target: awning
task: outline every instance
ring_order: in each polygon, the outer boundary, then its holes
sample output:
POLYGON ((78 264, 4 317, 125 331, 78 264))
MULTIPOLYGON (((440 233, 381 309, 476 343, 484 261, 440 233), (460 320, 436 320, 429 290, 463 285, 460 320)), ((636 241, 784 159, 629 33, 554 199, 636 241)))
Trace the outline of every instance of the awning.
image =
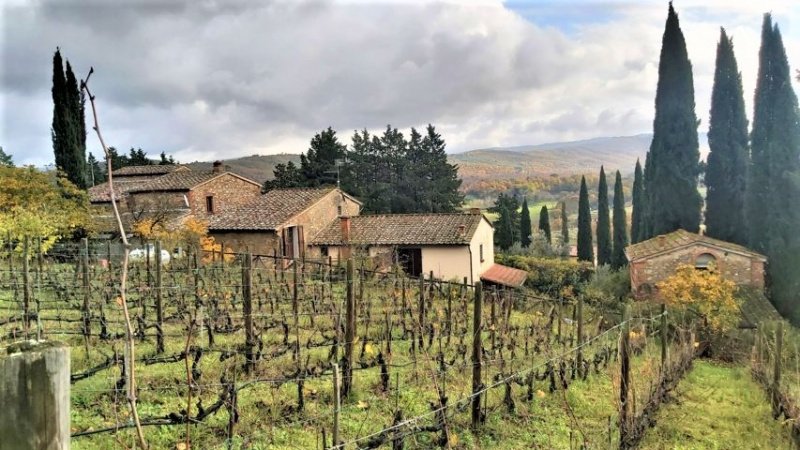
POLYGON ((513 268, 499 264, 493 264, 490 268, 483 273, 480 277, 482 281, 505 286, 516 288, 522 287, 527 277, 527 272, 519 269, 513 268))

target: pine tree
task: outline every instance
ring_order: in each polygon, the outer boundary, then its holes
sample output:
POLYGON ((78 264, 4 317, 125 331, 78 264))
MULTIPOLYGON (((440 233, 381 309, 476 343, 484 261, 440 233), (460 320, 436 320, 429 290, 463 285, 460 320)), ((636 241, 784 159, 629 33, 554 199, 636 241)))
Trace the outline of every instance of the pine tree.
POLYGON ((591 223, 592 223, 588 192, 585 177, 582 176, 579 196, 578 215, 578 225, 577 246, 578 260, 585 261, 594 262, 594 254, 591 223))
POLYGON ((764 18, 761 49, 759 55, 760 63, 756 91, 751 144, 752 148, 746 206, 751 245, 757 250, 766 254, 768 258, 769 277, 771 281, 771 298, 777 309, 796 324, 800 322, 800 279, 797 275, 800 262, 800 189, 795 178, 800 172, 800 121, 797 98, 791 86, 791 75, 781 35, 777 26, 773 26, 770 14, 766 14, 764 18))
POLYGON ((717 49, 716 64, 712 97, 708 138, 710 150, 705 175, 707 190, 705 220, 707 235, 719 239, 744 245, 747 241, 744 212, 744 204, 748 158, 748 124, 745 112, 741 77, 734 54, 732 42, 722 28, 717 49))
MULTIPOLYGON (((531 243, 531 238, 532 226, 529 208, 526 197, 524 198, 522 204, 520 222, 520 243, 523 248, 528 248, 531 243)), ((540 224, 541 226, 541 219, 540 224)))
POLYGON ((455 212, 463 202, 464 196, 459 191, 462 181, 458 175, 458 166, 448 162, 445 140, 436 131, 434 126, 430 124, 426 128, 426 133, 421 143, 425 158, 423 164, 418 166, 410 166, 411 170, 417 173, 415 179, 424 179, 427 187, 421 209, 417 206, 416 212, 455 212))
POLYGON ((678 17, 670 3, 662 44, 659 67, 659 77, 656 95, 653 139, 647 157, 645 179, 648 210, 647 238, 679 229, 684 229, 691 232, 698 232, 701 218, 702 200, 697 188, 699 171, 699 148, 697 132, 698 121, 695 112, 692 67, 687 54, 685 41, 680 28, 678 17))
POLYGON ((0 166, 9 167, 15 167, 13 160, 13 158, 11 154, 7 154, 3 149, 1 145, 0 147, 0 166))
POLYGON ((569 230, 568 217, 566 209, 566 202, 562 201, 560 210, 561 218, 561 229, 562 245, 568 244, 569 240, 569 230))
POLYGON ((160 155, 160 160, 158 164, 161 165, 175 165, 176 163, 174 157, 171 155, 167 156, 165 152, 163 150, 160 155))
POLYGON ((552 238, 550 225, 549 218, 549 213, 546 205, 543 205, 540 211, 539 218, 539 224, 538 229, 543 233, 548 244, 552 244, 552 238))
POLYGON ((106 181, 106 172, 103 168, 98 160, 94 156, 91 152, 88 155, 86 167, 87 167, 87 178, 89 186, 94 186, 102 183, 106 181))
POLYGON ((611 263, 612 248, 610 224, 610 218, 607 179, 603 168, 601 165, 598 188, 598 209, 596 234, 597 244, 597 253, 598 265, 605 265, 611 263))
POLYGON ((625 201, 621 174, 617 170, 615 178, 613 208, 613 246, 611 262, 611 267, 616 270, 623 267, 627 264, 627 260, 624 249, 628 246, 627 223, 627 219, 625 207, 625 201))
POLYGON ((345 156, 347 146, 339 142, 335 131, 331 126, 326 129, 316 134, 311 140, 309 148, 305 154, 301 154, 300 169, 303 179, 302 185, 313 187, 323 185, 336 185, 337 181, 337 173, 336 160, 342 160, 345 156))
POLYGON ((641 165, 637 158, 635 169, 632 198, 631 232, 631 243, 637 243, 643 240, 643 232, 644 212, 646 208, 644 201, 645 197, 644 192, 644 183, 641 165))
POLYGON ((265 182, 262 187, 262 193, 265 193, 271 190, 276 189, 302 187, 304 179, 303 179, 301 170, 295 165, 293 161, 290 161, 285 164, 277 164, 273 172, 274 178, 265 182))

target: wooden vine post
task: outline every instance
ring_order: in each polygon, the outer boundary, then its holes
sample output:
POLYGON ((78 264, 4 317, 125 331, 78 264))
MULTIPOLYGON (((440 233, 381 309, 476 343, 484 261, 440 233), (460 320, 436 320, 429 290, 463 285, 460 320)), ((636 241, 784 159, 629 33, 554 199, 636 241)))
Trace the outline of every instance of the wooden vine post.
POLYGON ((660 332, 661 346, 661 370, 662 374, 666 372, 668 355, 667 354, 668 345, 667 326, 667 313, 666 304, 662 302, 661 309, 661 315, 660 320, 661 328, 660 332))
POLYGON ((775 354, 773 376, 771 392, 771 396, 773 412, 773 417, 777 419, 781 413, 780 396, 781 373, 783 338, 783 321, 778 322, 775 334, 775 354))
POLYGON ((23 241, 23 298, 23 308, 24 318, 23 320, 26 334, 28 333, 30 328, 30 322, 31 316, 30 312, 31 294, 31 288, 29 268, 29 238, 26 236, 23 241))
POLYGON ((425 316, 425 288, 424 273, 420 275, 419 282, 419 303, 418 307, 419 311, 419 329, 418 342, 420 350, 424 347, 425 316))
POLYGON ((293 270, 293 277, 292 286, 293 290, 292 297, 292 309, 295 333, 295 345, 293 354, 299 368, 300 362, 300 347, 299 324, 299 307, 298 274, 298 260, 294 259, 292 262, 293 270))
POLYGON ((157 327, 156 328, 156 338, 157 344, 156 349, 156 353, 164 353, 164 342, 163 323, 164 317, 162 300, 163 302, 162 287, 162 269, 161 246, 160 240, 156 240, 154 249, 155 257, 155 296, 156 318, 157 327))
POLYGON ((473 326, 472 372, 472 391, 471 420, 472 428, 477 431, 481 422, 481 397, 480 392, 483 387, 481 379, 481 358, 482 354, 481 335, 482 327, 481 323, 482 309, 482 282, 476 282, 474 289, 473 326))
POLYGON ((621 370, 619 404, 620 406, 619 417, 620 441, 620 449, 626 448, 627 437, 629 429, 629 404, 628 399, 630 380, 630 306, 626 305, 623 312, 620 345, 619 349, 620 355, 620 366, 621 370))
POLYGON ((245 344, 245 371, 248 375, 254 367, 254 358, 255 337, 252 314, 252 254, 248 252, 242 255, 242 287, 243 311, 246 341, 245 344))
POLYGON ((340 374, 339 365, 335 362, 333 365, 333 370, 334 374, 333 381, 334 412, 333 435, 332 447, 335 448, 339 445, 340 441, 339 432, 339 426, 341 403, 340 374))
POLYGON ((352 259, 348 259, 347 263, 346 280, 346 307, 345 342, 345 356, 343 364, 343 373, 342 396, 346 397, 350 394, 352 387, 352 371, 353 353, 356 336, 356 309, 353 285, 354 277, 354 267, 352 259))
POLYGON ((89 339, 91 332, 91 327, 90 323, 91 319, 90 302, 91 291, 90 290, 88 238, 81 238, 81 250, 80 254, 81 258, 82 287, 83 291, 83 305, 82 309, 83 329, 83 333, 86 340, 89 339))
POLYGON ((578 349, 577 354, 576 362, 577 366, 577 370, 579 377, 583 370, 583 356, 582 345, 584 341, 583 338, 583 322, 584 318, 583 313, 583 296, 579 294, 577 301, 576 311, 577 331, 576 341, 578 349))

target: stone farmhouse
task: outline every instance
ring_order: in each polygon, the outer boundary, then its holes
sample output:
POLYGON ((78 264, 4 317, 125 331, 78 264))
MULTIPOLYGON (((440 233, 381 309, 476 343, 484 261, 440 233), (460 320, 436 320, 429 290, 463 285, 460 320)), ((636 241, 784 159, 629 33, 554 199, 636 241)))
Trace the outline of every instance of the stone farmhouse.
POLYGON ((657 283, 669 277, 679 265, 689 264, 700 270, 706 270, 713 265, 724 278, 734 281, 738 285, 752 286, 764 290, 764 272, 766 257, 742 246, 682 230, 678 230, 627 247, 625 251, 629 264, 632 292, 636 298, 644 298, 655 293, 657 283))
POLYGON ((236 251, 249 251, 254 254, 267 255, 276 255, 295 259, 320 257, 319 252, 307 254, 308 247, 307 243, 324 228, 341 216, 354 216, 360 214, 361 202, 337 188, 331 187, 320 188, 293 188, 272 190, 239 206, 209 217, 209 234, 226 247, 236 251))
MULTIPOLYGON (((189 217, 207 219, 235 207, 243 205, 260 196, 260 184, 229 171, 224 170, 221 162, 215 162, 212 171, 194 171, 185 166, 171 165, 134 166, 122 168, 112 172, 118 204, 125 225, 129 230, 132 223, 148 217, 168 225, 177 223, 189 217)), ((114 233, 116 228, 108 183, 103 183, 88 189, 89 198, 94 210, 94 216, 101 232, 114 233)))
POLYGON ((400 264, 408 275, 415 276, 431 273, 437 278, 464 280, 471 284, 480 281, 520 288, 527 274, 523 271, 494 264, 493 234, 494 230, 490 222, 477 210, 468 213, 404 214, 370 215, 347 217, 343 216, 322 230, 310 243, 314 252, 337 261, 349 257, 354 253, 369 256, 380 265, 400 264))

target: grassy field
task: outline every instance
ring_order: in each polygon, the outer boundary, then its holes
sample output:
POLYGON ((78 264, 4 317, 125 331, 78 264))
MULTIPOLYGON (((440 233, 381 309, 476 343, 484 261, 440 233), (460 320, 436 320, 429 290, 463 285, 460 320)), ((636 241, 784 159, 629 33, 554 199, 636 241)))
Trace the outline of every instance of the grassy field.
POLYGON ((780 422, 772 419, 769 404, 764 392, 752 379, 747 368, 740 366, 732 366, 704 360, 696 360, 692 370, 673 393, 674 401, 662 407, 657 416, 657 425, 648 431, 640 449, 652 450, 674 449, 713 450, 724 449, 792 449, 792 444, 787 428, 782 428, 780 422))

